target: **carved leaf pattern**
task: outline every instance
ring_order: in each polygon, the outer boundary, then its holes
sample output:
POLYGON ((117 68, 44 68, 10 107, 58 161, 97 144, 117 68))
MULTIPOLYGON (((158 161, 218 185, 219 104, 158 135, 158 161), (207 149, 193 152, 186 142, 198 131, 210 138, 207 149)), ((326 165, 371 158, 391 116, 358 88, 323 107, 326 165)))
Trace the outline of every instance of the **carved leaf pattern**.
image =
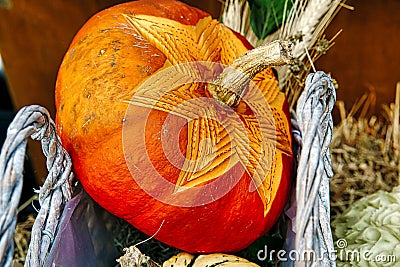
MULTIPOLYGON (((197 103, 196 99, 205 97, 205 93, 201 83, 189 83, 170 89, 167 93, 160 92, 159 88, 168 84, 183 84, 186 75, 177 75, 176 71, 164 72, 162 78, 154 81, 150 86, 140 87, 130 103, 136 105, 167 112, 185 118, 188 124, 188 140, 185 160, 176 184, 175 193, 210 181, 219 177, 235 165, 240 163, 252 179, 264 206, 264 215, 270 201, 271 181, 276 173, 270 170, 274 165, 276 151, 282 153, 291 154, 291 145, 288 130, 288 122, 283 112, 279 108, 281 102, 278 84, 271 71, 264 71, 256 75, 252 83, 259 88, 258 93, 250 88, 245 95, 245 102, 250 102, 257 110, 257 115, 263 117, 262 121, 252 113, 226 111, 215 103, 208 105, 197 103), (261 104, 266 102, 272 105, 271 109, 261 104), (278 121, 283 119, 283 124, 278 121), (219 121, 213 118, 221 118, 219 121)), ((201 61, 219 62, 225 65, 229 65, 239 56, 247 51, 243 44, 234 36, 231 30, 209 17, 200 20, 196 26, 184 25, 173 20, 143 15, 125 16, 132 26, 155 47, 164 53, 167 58, 167 64, 174 65, 188 62, 201 61)), ((200 70, 183 69, 182 73, 195 72, 200 70)))

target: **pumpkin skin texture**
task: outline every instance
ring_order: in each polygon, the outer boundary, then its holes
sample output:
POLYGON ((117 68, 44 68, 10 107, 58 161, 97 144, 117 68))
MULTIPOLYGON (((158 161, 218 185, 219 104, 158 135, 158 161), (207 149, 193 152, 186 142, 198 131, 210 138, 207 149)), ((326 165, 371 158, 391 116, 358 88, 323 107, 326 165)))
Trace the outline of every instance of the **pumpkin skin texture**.
MULTIPOLYGON (((183 206, 169 204, 146 193, 137 182, 137 178, 151 181, 151 173, 142 163, 141 158, 147 155, 160 176, 175 185, 181 172, 182 159, 178 156, 173 160, 180 161, 180 166, 174 166, 164 154, 162 140, 175 134, 181 156, 186 157, 191 139, 188 134, 189 127, 184 119, 164 111, 141 106, 129 106, 129 101, 142 83, 167 66, 180 63, 180 51, 174 51, 157 43, 159 35, 146 34, 146 29, 154 29, 143 24, 136 28, 125 16, 137 16, 136 23, 171 23, 188 30, 200 28, 199 23, 214 25, 231 45, 221 45, 221 50, 216 49, 223 40, 212 42, 217 52, 208 58, 193 58, 193 60, 208 60, 228 64, 252 47, 241 36, 207 17, 207 13, 174 0, 147 1, 143 0, 121 4, 102 11, 90 19, 77 34, 64 58, 59 71, 56 87, 57 129, 64 146, 72 158, 75 173, 89 195, 104 208, 149 235, 155 234, 156 239, 188 252, 229 252, 243 249, 271 228, 284 208, 289 192, 293 161, 290 149, 291 143, 287 104, 284 95, 279 92, 278 83, 271 69, 264 70, 254 81, 265 92, 274 92, 265 96, 273 112, 277 131, 281 131, 287 149, 283 152, 278 149, 271 155, 272 167, 268 176, 269 186, 262 185, 269 194, 268 201, 262 199, 258 190, 248 190, 253 180, 245 165, 236 163, 220 175, 218 179, 201 183, 205 184, 217 181, 214 185, 222 187, 235 178, 239 178, 231 190, 216 200, 203 205, 183 206), (134 138, 144 133, 145 143, 133 141, 127 145, 123 140, 123 132, 134 138), (124 153, 127 149, 132 153, 133 163, 140 171, 132 171, 124 153), (167 122, 170 130, 168 137, 163 129, 167 122), (126 117, 127 108, 133 116, 126 117)), ((188 202, 209 191, 191 194, 190 187, 187 191, 188 202)), ((205 97, 210 97, 205 90, 199 89, 194 94, 205 97)), ((179 39, 171 43, 179 43, 179 39)))

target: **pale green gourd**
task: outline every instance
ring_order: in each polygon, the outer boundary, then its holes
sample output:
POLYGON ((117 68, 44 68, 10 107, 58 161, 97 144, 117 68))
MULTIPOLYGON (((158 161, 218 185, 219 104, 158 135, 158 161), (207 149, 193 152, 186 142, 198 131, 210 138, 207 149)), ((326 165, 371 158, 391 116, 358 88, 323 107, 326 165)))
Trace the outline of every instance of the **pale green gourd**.
POLYGON ((380 191, 368 196, 364 197, 356 202, 346 211, 332 222, 332 226, 335 239, 335 248, 337 251, 337 266, 400 266, 400 187, 395 187, 392 192, 380 191))

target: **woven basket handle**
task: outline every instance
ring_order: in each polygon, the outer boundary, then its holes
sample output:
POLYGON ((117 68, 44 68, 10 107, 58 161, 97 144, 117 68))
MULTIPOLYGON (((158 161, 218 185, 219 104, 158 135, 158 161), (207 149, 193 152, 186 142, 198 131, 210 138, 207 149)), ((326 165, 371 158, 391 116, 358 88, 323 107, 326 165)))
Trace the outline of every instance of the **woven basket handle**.
POLYGON ((297 105, 298 126, 301 134, 301 148, 297 170, 296 189, 296 200, 297 204, 296 215, 296 232, 295 249, 301 256, 306 255, 309 251, 314 251, 313 259, 300 260, 296 262, 296 266, 336 266, 333 242, 330 224, 330 211, 329 180, 333 175, 331 159, 329 148, 332 136, 333 126, 333 122, 331 113, 335 102, 336 96, 334 85, 330 77, 323 72, 319 71, 314 74, 310 74, 306 80, 306 86, 299 99, 297 105))
POLYGON ((72 196, 72 188, 71 184, 74 178, 71 160, 69 156, 62 146, 59 138, 56 133, 55 125, 46 109, 37 105, 23 107, 18 113, 8 128, 7 136, 0 155, 0 171, 1 175, 0 186, 0 266, 11 266, 13 254, 13 238, 16 222, 17 209, 21 193, 23 178, 23 166, 27 141, 29 137, 35 140, 40 140, 43 152, 47 159, 46 163, 48 171, 48 176, 39 191, 39 202, 41 207, 33 225, 30 243, 25 266, 42 266, 50 250, 64 205, 72 196))

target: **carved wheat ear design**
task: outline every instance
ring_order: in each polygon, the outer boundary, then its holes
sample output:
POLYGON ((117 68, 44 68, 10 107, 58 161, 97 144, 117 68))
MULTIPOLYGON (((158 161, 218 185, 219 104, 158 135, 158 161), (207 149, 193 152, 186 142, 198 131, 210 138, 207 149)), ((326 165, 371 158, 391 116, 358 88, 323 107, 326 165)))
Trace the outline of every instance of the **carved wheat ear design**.
POLYGON ((271 183, 277 174, 270 172, 277 159, 277 152, 291 154, 291 141, 286 118, 282 110, 283 97, 276 81, 271 72, 263 72, 266 68, 291 62, 290 43, 279 41, 248 51, 230 30, 217 21, 207 18, 200 20, 196 26, 183 25, 175 21, 159 18, 155 19, 150 16, 141 15, 132 17, 126 16, 131 25, 154 46, 163 52, 172 66, 161 70, 153 75, 143 84, 137 88, 130 104, 171 113, 187 120, 188 132, 185 160, 176 181, 175 194, 209 182, 219 177, 239 163, 251 178, 264 206, 264 215, 267 213, 272 195, 271 183), (213 60, 217 60, 230 67, 225 68, 203 87, 201 67, 213 60), (240 103, 246 101, 254 107, 253 113, 242 114, 235 109, 240 103), (214 99, 205 97, 204 90, 208 90, 214 99), (249 85, 249 93, 245 94, 245 89, 249 85), (268 105, 276 106, 272 111, 268 105))

